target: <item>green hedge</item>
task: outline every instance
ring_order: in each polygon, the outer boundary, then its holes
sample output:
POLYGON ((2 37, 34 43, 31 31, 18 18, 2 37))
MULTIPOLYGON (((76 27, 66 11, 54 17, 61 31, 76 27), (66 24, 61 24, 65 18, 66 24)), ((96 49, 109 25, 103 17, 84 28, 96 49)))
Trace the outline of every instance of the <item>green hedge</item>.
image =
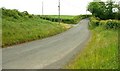
POLYGON ((106 20, 101 20, 97 18, 93 17, 92 18, 91 16, 89 25, 91 29, 92 29, 98 26, 103 26, 103 28, 108 29, 116 29, 120 28, 120 21, 118 20, 110 20, 112 19, 106 20))
MULTIPOLYGON (((40 17, 40 18, 54 22, 59 22, 59 18, 53 18, 45 16, 44 17, 40 17)), ((62 19, 61 17, 61 20, 60 18, 61 22, 69 24, 75 24, 74 19, 62 19)))
POLYGON ((75 16, 74 19, 75 23, 78 23, 80 20, 91 17, 93 15, 77 15, 79 16, 75 16))
POLYGON ((38 17, 39 18, 37 15, 33 15, 28 13, 27 11, 21 12, 16 9, 10 10, 12 9, 0 8, 2 11, 2 18, 8 19, 8 21, 10 17, 11 18, 18 20, 16 19, 23 19, 21 20, 32 18, 38 17))
MULTIPOLYGON (((60 18, 61 22, 69 24, 76 24, 81 20, 92 16, 90 15, 79 15, 77 16, 72 17, 70 16, 60 16, 63 18, 60 18), (64 19, 64 17, 65 17, 65 18, 64 19), (67 18, 66 19, 66 17, 67 17, 67 18)), ((59 19, 56 14, 56 17, 54 14, 52 18, 51 14, 50 16, 48 15, 43 15, 45 16, 40 16, 40 18, 54 22, 59 22, 59 19)))

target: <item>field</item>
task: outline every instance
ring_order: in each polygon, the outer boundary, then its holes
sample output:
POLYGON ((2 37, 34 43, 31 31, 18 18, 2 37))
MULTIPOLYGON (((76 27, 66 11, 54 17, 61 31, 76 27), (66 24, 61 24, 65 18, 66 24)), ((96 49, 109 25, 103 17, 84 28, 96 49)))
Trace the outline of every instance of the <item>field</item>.
MULTIPOLYGON (((68 15, 60 15, 60 18, 63 19, 72 19, 76 16, 68 15)), ((41 14, 41 17, 45 17, 54 18, 59 18, 59 16, 57 15, 44 15, 42 16, 41 14)))
POLYGON ((90 25, 90 27, 92 35, 91 39, 90 39, 88 44, 86 46, 81 52, 76 55, 75 59, 70 62, 70 63, 65 66, 66 69, 118 69, 118 63, 119 65, 118 58, 118 25, 117 27, 116 24, 119 24, 120 24, 120 23, 117 22, 119 21, 115 20, 111 21, 112 24, 110 24, 109 25, 109 20, 94 20, 94 22, 92 18, 91 21, 89 25, 90 25), (114 24, 115 24, 114 26, 113 24, 114 24))
MULTIPOLYGON (((60 18, 60 22, 70 24, 77 24, 80 20, 90 17, 92 15, 86 15, 88 16, 84 15, 80 15, 74 16, 65 15, 61 15, 60 18)), ((54 22, 59 22, 59 18, 58 15, 44 15, 39 17, 42 19, 48 20, 54 22)))
POLYGON ((58 24, 57 22, 53 22, 46 20, 41 19, 39 16, 32 15, 25 13, 27 12, 23 13, 22 13, 16 10, 3 9, 3 13, 2 26, 3 27, 2 32, 2 46, 4 47, 12 45, 26 42, 34 40, 40 39, 54 35, 55 35, 64 31, 70 28, 70 26, 66 28, 67 25, 63 24, 58 24))

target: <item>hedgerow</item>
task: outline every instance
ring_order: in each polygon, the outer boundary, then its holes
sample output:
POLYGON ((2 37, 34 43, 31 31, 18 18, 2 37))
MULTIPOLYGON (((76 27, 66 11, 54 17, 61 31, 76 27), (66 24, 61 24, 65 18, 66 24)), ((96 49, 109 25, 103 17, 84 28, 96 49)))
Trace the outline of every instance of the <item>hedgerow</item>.
POLYGON ((94 17, 92 17, 91 16, 89 25, 91 29, 95 28, 97 26, 103 26, 103 28, 108 29, 116 29, 120 28, 120 21, 118 20, 110 20, 112 19, 106 20, 101 20, 94 17))
MULTIPOLYGON (((90 15, 84 15, 72 16, 68 16, 68 18, 65 17, 67 16, 61 15, 60 22, 61 22, 69 24, 76 24, 81 20, 87 18, 92 16, 90 15)), ((43 15, 45 16, 40 16, 41 20, 42 19, 48 20, 54 22, 59 22, 59 19, 57 15, 49 16, 47 15, 43 15)))

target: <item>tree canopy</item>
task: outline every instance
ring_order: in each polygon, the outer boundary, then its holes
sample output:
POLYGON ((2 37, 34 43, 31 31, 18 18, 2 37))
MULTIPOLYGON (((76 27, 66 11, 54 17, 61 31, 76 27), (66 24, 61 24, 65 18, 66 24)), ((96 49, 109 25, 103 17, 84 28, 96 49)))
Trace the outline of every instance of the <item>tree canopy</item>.
POLYGON ((110 0, 106 2, 98 1, 100 2, 90 2, 88 6, 88 12, 89 10, 92 14, 93 15, 96 17, 99 17, 101 19, 120 19, 120 5, 117 4, 111 0, 110 0))

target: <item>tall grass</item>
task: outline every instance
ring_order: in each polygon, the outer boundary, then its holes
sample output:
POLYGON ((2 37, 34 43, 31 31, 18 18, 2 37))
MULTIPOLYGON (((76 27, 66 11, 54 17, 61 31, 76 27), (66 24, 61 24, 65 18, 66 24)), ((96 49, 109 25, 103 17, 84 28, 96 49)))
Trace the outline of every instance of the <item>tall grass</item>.
POLYGON ((91 40, 90 38, 89 42, 83 50, 76 56, 74 60, 72 60, 68 65, 67 64, 65 68, 72 69, 118 69, 118 63, 119 65, 118 58, 118 50, 119 52, 118 47, 118 29, 120 28, 119 24, 120 26, 120 21, 116 20, 100 20, 99 18, 91 17, 90 20, 89 27, 91 31, 92 35, 91 40))
POLYGON ((112 30, 108 30, 102 29, 104 28, 100 26, 98 27, 94 28, 96 29, 91 30, 92 34, 92 36, 88 44, 84 49, 84 50, 77 55, 75 59, 70 62, 65 68, 70 69, 118 69, 118 62, 119 64, 118 59, 118 31, 116 30, 110 29, 112 30))
POLYGON ((60 24, 58 24, 58 23, 45 20, 42 19, 37 16, 28 14, 27 12, 23 13, 20 12, 16 10, 3 9, 2 28, 3 26, 2 31, 2 45, 3 47, 11 45, 25 42, 33 40, 40 39, 54 35, 62 32, 66 30, 68 29, 66 28, 60 24))

